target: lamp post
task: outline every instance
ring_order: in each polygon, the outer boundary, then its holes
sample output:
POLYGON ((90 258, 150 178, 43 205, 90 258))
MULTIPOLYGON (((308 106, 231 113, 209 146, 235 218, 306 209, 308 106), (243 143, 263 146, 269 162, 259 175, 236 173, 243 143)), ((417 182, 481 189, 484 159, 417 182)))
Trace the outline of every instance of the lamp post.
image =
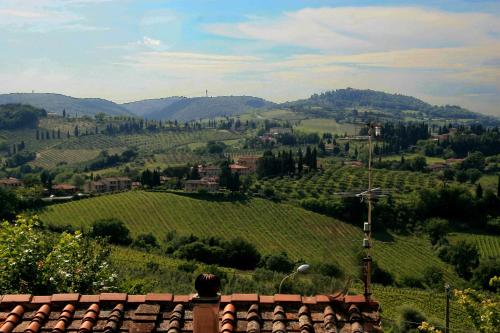
POLYGON ((278 293, 281 294, 281 291, 282 285, 286 279, 292 277, 298 273, 305 273, 310 267, 310 265, 306 264, 302 264, 295 271, 288 275, 283 278, 280 283, 278 293))

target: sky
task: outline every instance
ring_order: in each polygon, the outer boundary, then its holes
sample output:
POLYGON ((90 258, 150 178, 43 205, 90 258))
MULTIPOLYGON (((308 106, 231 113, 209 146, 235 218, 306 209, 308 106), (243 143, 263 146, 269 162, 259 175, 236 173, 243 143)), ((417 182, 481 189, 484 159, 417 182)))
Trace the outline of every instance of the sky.
POLYGON ((190 0, 139 1, 131 0, 0 0, 0 93, 21 92, 54 92, 79 97, 98 97, 120 102, 171 96, 203 96, 207 88, 210 96, 233 95, 252 95, 278 102, 306 98, 315 93, 348 87, 379 90, 415 96, 433 104, 457 104, 479 112, 500 116, 500 1, 450 0, 391 1, 279 0, 190 0))

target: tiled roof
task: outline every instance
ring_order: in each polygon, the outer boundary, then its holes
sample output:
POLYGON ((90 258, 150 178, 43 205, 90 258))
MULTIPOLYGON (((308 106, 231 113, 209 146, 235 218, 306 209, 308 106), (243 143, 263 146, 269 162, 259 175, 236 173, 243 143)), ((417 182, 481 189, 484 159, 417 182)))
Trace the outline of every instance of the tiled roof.
POLYGON ((232 169, 247 169, 249 168, 238 164, 232 164, 228 166, 232 169))
POLYGON ((75 186, 68 184, 57 184, 52 186, 52 189, 57 190, 75 190, 76 188, 75 186))
MULTIPOLYGON (((0 296, 0 333, 8 333, 23 332, 27 333, 48 332, 56 333, 71 332, 87 333, 92 332, 116 333, 121 332, 140 333, 155 332, 176 333, 193 332, 193 310, 192 295, 153 294, 141 295, 129 295, 122 293, 104 293, 99 295, 55 294, 50 296, 8 295, 0 296)), ((272 296, 260 296, 256 294, 233 294, 221 296, 219 311, 220 332, 267 332, 284 333, 289 332, 312 333, 324 333, 337 332, 342 333, 381 332, 377 302, 366 302, 363 296, 330 297, 323 295, 308 297, 279 294, 272 296)))
POLYGON ((5 184, 22 184, 22 181, 16 178, 10 177, 8 178, 0 179, 0 183, 5 184))

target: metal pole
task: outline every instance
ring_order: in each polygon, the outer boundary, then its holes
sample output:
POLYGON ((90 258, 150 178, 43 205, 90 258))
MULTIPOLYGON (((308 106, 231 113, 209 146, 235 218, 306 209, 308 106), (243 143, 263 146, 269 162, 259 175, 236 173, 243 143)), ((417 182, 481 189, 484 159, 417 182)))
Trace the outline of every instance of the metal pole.
POLYGON ((279 287, 278 293, 281 294, 281 291, 282 285, 286 279, 290 277, 295 275, 298 272, 294 272, 284 277, 281 281, 279 287))
POLYGON ((371 263, 372 265, 371 256, 371 229, 372 220, 371 216, 372 210, 372 126, 370 123, 368 131, 369 154, 368 167, 368 207, 368 224, 369 228, 367 234, 368 244, 366 260, 365 259, 366 266, 365 289, 365 297, 368 302, 371 295, 371 263))
POLYGON ((445 333, 449 333, 449 311, 450 295, 450 291, 451 289, 449 283, 445 284, 445 294, 446 298, 445 311, 445 333))

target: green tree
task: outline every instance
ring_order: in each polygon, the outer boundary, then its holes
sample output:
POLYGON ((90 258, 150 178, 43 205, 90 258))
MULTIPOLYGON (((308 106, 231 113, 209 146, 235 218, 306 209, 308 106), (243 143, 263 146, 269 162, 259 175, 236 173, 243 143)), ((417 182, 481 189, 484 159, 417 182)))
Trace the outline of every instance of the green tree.
POLYGON ((481 176, 481 172, 480 170, 475 168, 471 168, 466 170, 466 174, 469 181, 473 184, 479 180, 481 176))
POLYGON ((95 238, 105 238, 111 243, 121 245, 126 245, 131 244, 132 240, 130 236, 130 230, 126 226, 123 221, 116 218, 110 218, 108 219, 100 219, 93 222, 89 232, 89 236, 95 238))
POLYGON ((448 234, 450 228, 449 227, 449 223, 447 220, 439 218, 432 218, 427 221, 425 228, 429 235, 432 244, 434 245, 436 244, 448 234))
POLYGON ((473 168, 481 170, 483 170, 485 165, 485 158, 482 152, 474 152, 465 158, 461 165, 462 169, 469 169, 473 168))
POLYGON ((470 279, 472 275, 472 271, 479 265, 479 254, 477 246, 475 244, 468 242, 464 240, 461 240, 456 244, 452 246, 451 245, 448 253, 449 261, 451 264, 455 266, 455 269, 460 276, 466 279, 470 279))

